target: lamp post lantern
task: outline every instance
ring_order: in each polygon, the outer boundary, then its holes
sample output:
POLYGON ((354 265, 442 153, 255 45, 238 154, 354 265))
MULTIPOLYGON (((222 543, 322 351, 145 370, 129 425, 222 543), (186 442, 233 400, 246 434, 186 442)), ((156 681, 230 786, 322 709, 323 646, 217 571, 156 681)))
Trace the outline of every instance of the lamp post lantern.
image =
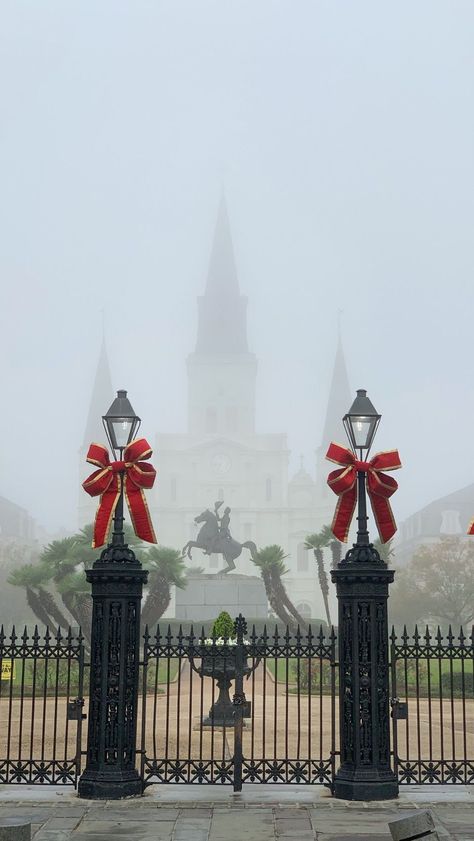
POLYGON ((105 431, 111 447, 116 454, 118 450, 121 456, 124 448, 135 438, 141 423, 141 419, 136 415, 127 396, 127 391, 123 390, 119 390, 116 397, 107 412, 102 418, 105 431))
MULTIPOLYGON (((381 417, 376 411, 373 405, 367 396, 366 390, 358 389, 356 397, 351 407, 344 417, 343 422, 348 438, 354 453, 362 462, 364 453, 367 456, 371 448, 381 417)), ((357 545, 364 546, 369 546, 369 537, 367 525, 366 480, 366 474, 361 470, 357 470, 358 499, 358 526, 357 545)))
POLYGON ((365 390, 360 389, 343 422, 356 460, 357 484, 358 529, 356 542, 330 575, 336 586, 338 606, 339 664, 339 699, 341 763, 334 780, 334 796, 349 800, 383 800, 398 797, 398 781, 391 767, 390 752, 390 715, 387 605, 389 584, 393 582, 394 572, 388 568, 370 541, 367 523, 366 486, 367 465, 364 459, 370 450, 381 418, 370 401, 365 390))
MULTIPOLYGON (((119 390, 115 399, 106 413, 102 418, 103 425, 111 448, 116 457, 121 461, 125 447, 135 438, 142 421, 135 413, 127 396, 127 391, 119 390)), ((113 555, 114 547, 124 547, 123 525, 124 521, 123 510, 123 479, 124 473, 122 469, 119 473, 120 487, 120 495, 114 513, 114 525, 112 539, 112 543, 110 547, 109 556, 113 555)))
POLYGON ((139 664, 140 618, 142 591, 148 575, 130 547, 125 543, 123 525, 123 499, 125 466, 122 462, 124 448, 135 438, 141 419, 135 414, 125 391, 118 391, 116 398, 103 418, 104 427, 111 447, 118 460, 112 466, 119 475, 120 491, 115 509, 112 539, 86 575, 92 586, 93 613, 92 618, 89 713, 86 766, 78 785, 79 797, 94 799, 117 799, 142 793, 142 781, 136 767, 136 738, 139 664))

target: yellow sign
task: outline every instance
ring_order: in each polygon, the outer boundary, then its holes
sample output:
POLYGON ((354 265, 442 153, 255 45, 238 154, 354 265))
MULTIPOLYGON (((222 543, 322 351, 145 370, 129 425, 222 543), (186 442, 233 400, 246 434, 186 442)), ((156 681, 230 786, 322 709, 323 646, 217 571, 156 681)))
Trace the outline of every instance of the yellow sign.
POLYGON ((15 678, 15 662, 9 661, 2 661, 1 666, 1 680, 11 680, 15 678))

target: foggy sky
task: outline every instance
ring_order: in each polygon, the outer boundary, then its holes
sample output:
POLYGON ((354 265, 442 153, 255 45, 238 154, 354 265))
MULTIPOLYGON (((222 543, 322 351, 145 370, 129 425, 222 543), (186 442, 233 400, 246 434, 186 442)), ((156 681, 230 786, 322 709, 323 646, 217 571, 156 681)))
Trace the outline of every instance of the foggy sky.
POLYGON ((474 481, 473 301, 474 109, 473 0, 374 2, 331 0, 126 0, 56 0, 0 0, 0 386, 0 494, 22 505, 48 530, 77 527, 78 459, 101 340, 103 310, 114 388, 126 388, 152 442, 156 431, 184 431, 186 419, 185 357, 194 347, 197 323, 196 297, 203 292, 220 191, 225 188, 241 289, 249 297, 249 343, 259 360, 257 421, 259 432, 288 432, 294 467, 303 452, 310 471, 320 439, 337 335, 337 311, 342 308, 342 334, 352 389, 363 387, 383 416, 374 450, 398 446, 404 466, 392 507, 399 520, 436 497, 474 481))

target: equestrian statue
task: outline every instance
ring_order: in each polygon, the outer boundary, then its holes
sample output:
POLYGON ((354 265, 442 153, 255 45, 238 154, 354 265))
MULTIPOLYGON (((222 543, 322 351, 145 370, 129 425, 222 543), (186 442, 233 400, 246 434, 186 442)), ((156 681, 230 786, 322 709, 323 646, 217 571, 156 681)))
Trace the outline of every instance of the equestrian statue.
POLYGON ((220 572, 227 573, 236 568, 234 561, 240 555, 243 548, 249 549, 253 559, 258 549, 253 541, 247 541, 242 544, 232 538, 229 528, 230 522, 230 508, 226 507, 222 516, 219 515, 219 510, 224 503, 217 501, 214 507, 214 512, 207 509, 195 518, 195 524, 203 524, 195 540, 190 540, 182 550, 182 554, 192 560, 191 549, 200 547, 206 555, 217 554, 222 554, 227 565, 227 567, 220 572))

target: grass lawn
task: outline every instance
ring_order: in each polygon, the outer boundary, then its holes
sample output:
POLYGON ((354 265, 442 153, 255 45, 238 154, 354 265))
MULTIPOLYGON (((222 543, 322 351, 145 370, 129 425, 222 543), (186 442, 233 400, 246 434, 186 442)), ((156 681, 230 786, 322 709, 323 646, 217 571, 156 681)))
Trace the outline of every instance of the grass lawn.
POLYGON ((180 661, 179 658, 174 658, 166 659, 167 658, 158 660, 154 659, 149 660, 147 678, 147 687, 150 691, 155 685, 157 680, 158 685, 165 685, 169 682, 171 683, 177 679, 180 661), (158 666, 158 681, 157 678, 157 664, 158 666))
MULTIPOLYGON (((428 674, 430 681, 430 690, 432 695, 439 695, 440 677, 444 697, 450 696, 452 683, 455 698, 462 694, 462 682, 463 664, 461 660, 456 660, 427 658, 418 660, 418 667, 415 659, 397 661, 397 692, 402 695, 408 687, 409 694, 416 692, 417 678, 420 695, 428 695, 428 674)), ((286 684, 287 679, 290 688, 294 690, 297 686, 297 668, 298 660, 294 658, 268 658, 265 662, 268 670, 275 681, 280 684, 286 684)), ((464 660, 464 690, 467 697, 473 697, 474 667, 474 660, 464 660)), ((311 668, 313 676, 312 692, 319 692, 319 687, 321 676, 319 658, 314 658, 311 662, 311 668)), ((322 661, 322 675, 323 693, 330 692, 331 672, 331 667, 328 661, 322 661)), ((306 683, 304 678, 307 660, 301 657, 300 664, 300 672, 302 676, 301 694, 305 694, 307 690, 306 683)), ((337 682, 338 676, 337 669, 335 677, 337 682)))
MULTIPOLYGON (((57 693, 60 698, 68 695, 72 697, 79 694, 79 667, 76 661, 71 662, 69 669, 67 661, 52 659, 48 661, 47 669, 45 674, 45 660, 37 660, 35 669, 35 661, 31 659, 22 660, 16 659, 13 663, 13 682, 11 688, 12 663, 10 659, 4 658, 2 665, 2 677, 0 685, 0 698, 8 698, 11 691, 12 697, 18 697, 22 694, 26 697, 31 697, 34 685, 36 698, 44 695, 46 683, 46 695, 50 697, 57 693)), ((179 658, 163 658, 158 661, 154 659, 149 660, 147 679, 147 686, 150 691, 154 688, 158 675, 158 685, 163 686, 176 680, 179 668, 179 658)), ((85 669, 83 693, 87 695, 89 670, 85 669)), ((142 676, 140 675, 140 689, 142 685, 142 676)))

